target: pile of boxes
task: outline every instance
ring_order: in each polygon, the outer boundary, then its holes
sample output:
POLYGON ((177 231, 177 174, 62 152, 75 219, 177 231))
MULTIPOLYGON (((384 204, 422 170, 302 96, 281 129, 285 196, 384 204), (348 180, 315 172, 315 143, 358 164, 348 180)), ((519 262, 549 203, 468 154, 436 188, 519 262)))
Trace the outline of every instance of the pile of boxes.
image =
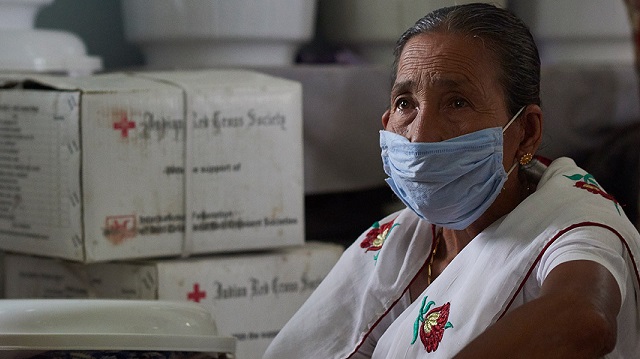
POLYGON ((73 78, 38 76, 5 80, 0 92, 0 249, 4 251, 5 298, 107 298, 192 300, 209 308, 217 321, 220 334, 238 338, 237 358, 259 358, 273 337, 330 270, 344 249, 329 243, 307 243, 304 239, 304 192, 302 156, 302 89, 299 83, 254 72, 237 70, 212 70, 206 71, 117 73, 73 78))

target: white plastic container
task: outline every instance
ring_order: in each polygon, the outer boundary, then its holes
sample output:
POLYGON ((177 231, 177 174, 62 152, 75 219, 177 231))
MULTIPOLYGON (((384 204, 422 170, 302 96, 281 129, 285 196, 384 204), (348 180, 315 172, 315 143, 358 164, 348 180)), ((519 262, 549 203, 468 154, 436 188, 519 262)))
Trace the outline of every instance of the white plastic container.
POLYGON ((4 30, 0 31, 0 46, 3 50, 0 54, 0 71, 16 73, 37 73, 58 74, 72 76, 82 76, 92 74, 102 69, 102 60, 98 57, 86 55, 86 46, 79 37, 71 33, 53 30, 4 30))
POLYGON ((235 352, 235 338, 218 336, 216 325, 214 319, 209 312, 195 303, 166 301, 112 300, 84 299, 27 299, 25 300, 0 300, 0 357, 5 358, 28 358, 36 355, 40 358, 54 358, 60 354, 79 351, 86 352, 86 358, 98 357, 101 352, 113 353, 115 359, 120 352, 130 353, 158 352, 161 359, 163 354, 168 358, 223 358, 235 352))
MULTIPOLYGON (((447 6, 476 2, 477 0, 348 0, 324 0, 319 3, 319 29, 328 40, 334 43, 347 46, 353 49, 368 62, 391 66, 393 59, 393 50, 396 40, 419 19, 433 10, 447 6)), ((493 0, 488 2, 504 7, 507 0, 493 0)))
POLYGON ((102 58, 87 55, 86 47, 80 38, 74 34, 65 31, 38 29, 34 29, 35 17, 41 7, 51 4, 54 0, 0 0, 0 46, 3 50, 0 54, 0 73, 43 73, 76 76, 88 75, 102 70, 102 58))
POLYGON ((124 0, 122 4, 126 38, 140 46, 145 56, 147 65, 152 68, 187 68, 231 65, 235 66, 250 65, 285 65, 293 63, 298 46, 311 39, 315 28, 315 14, 316 0, 235 0, 231 1, 221 0, 124 0))
POLYGON ((632 64, 635 58, 634 54, 632 32, 630 21, 624 1, 578 0, 540 0, 536 1, 514 1, 510 8, 529 26, 538 46, 542 63, 546 65, 561 63, 586 64, 632 64))

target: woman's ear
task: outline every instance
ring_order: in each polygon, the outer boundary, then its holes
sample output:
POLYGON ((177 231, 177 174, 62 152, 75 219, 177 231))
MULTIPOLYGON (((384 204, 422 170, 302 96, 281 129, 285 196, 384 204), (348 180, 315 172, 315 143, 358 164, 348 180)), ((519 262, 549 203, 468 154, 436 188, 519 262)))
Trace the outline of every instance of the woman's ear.
POLYGON ((384 129, 386 130, 389 119, 390 111, 391 110, 387 109, 382 116, 382 124, 384 129))
POLYGON ((533 104, 526 107, 522 115, 522 125, 524 130, 523 137, 520 143, 518 150, 519 151, 518 155, 521 156, 528 153, 536 155, 535 154, 542 140, 543 122, 543 115, 540 106, 533 104))

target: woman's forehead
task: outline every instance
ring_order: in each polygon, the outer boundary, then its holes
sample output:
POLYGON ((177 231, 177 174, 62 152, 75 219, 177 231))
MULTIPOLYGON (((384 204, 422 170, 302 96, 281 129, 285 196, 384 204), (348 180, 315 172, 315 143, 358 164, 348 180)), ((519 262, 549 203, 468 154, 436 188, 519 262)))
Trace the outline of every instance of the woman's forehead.
POLYGON ((486 86, 497 81, 498 67, 499 62, 494 60, 496 55, 486 47, 482 39, 475 37, 454 33, 433 32, 415 36, 408 41, 403 49, 399 59, 394 87, 410 84, 429 87, 434 85, 449 87, 461 86, 467 83, 476 86, 486 86))

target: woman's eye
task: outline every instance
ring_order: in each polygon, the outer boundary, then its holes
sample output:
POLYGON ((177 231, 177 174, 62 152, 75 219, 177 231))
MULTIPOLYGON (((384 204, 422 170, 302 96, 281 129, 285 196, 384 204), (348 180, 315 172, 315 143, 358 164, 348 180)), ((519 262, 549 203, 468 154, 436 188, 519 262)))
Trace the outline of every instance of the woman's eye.
POLYGON ((407 99, 401 98, 396 101, 396 109, 401 110, 409 109, 410 103, 407 99))
POLYGON ((452 101, 451 106, 456 109, 467 107, 468 103, 465 99, 461 98, 457 98, 452 101))

